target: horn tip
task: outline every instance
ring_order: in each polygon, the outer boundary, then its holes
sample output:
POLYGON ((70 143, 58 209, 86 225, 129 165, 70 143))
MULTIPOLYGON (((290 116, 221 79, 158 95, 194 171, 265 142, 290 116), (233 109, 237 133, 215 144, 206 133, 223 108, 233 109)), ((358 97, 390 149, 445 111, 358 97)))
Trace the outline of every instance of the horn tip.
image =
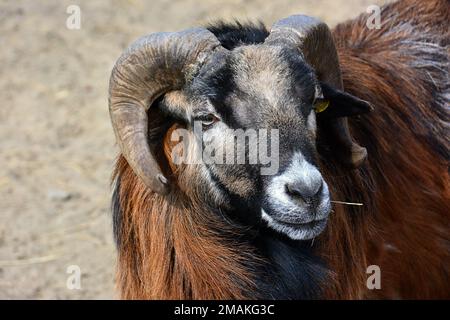
POLYGON ((161 195, 166 195, 168 194, 170 190, 169 183, 167 178, 161 174, 156 174, 153 178, 145 179, 143 179, 144 184, 152 191, 161 195))
POLYGON ((161 174, 157 174, 156 176, 156 180, 152 189, 156 192, 162 195, 164 195, 168 194, 169 190, 169 185, 168 180, 165 176, 161 174))
POLYGON ((358 145, 353 145, 351 152, 351 164, 353 168, 357 168, 359 167, 364 163, 368 156, 367 149, 358 145))

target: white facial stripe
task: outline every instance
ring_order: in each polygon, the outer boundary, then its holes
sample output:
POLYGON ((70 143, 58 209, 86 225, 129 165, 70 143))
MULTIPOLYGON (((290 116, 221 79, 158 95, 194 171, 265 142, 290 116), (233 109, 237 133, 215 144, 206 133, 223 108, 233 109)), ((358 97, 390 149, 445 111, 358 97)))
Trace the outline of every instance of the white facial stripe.
POLYGON ((314 110, 312 110, 308 116, 307 119, 307 128, 312 134, 315 140, 316 136, 317 125, 316 122, 316 115, 314 110))
POLYGON ((304 158, 303 153, 298 152, 293 155, 291 164, 284 174, 293 182, 299 179, 303 181, 304 183, 312 185, 318 181, 316 180, 322 181, 322 177, 318 169, 304 158))

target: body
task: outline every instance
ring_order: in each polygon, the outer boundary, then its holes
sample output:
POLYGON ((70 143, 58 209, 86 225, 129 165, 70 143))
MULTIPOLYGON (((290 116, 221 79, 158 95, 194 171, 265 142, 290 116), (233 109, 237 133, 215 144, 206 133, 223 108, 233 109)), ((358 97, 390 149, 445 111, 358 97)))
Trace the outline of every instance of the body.
MULTIPOLYGON (((114 175, 113 213, 115 234, 118 248, 118 285, 123 299, 228 299, 232 298, 307 299, 326 297, 342 299, 365 298, 427 298, 448 297, 450 285, 450 191, 448 171, 449 157, 449 85, 448 81, 449 45, 448 24, 450 12, 448 1, 432 1, 423 4, 416 1, 401 1, 382 8, 382 17, 390 22, 378 30, 370 30, 365 27, 366 15, 338 26, 333 30, 345 91, 369 102, 375 107, 372 113, 348 120, 350 129, 356 140, 366 147, 369 155, 368 160, 357 169, 344 168, 321 141, 327 133, 318 131, 317 165, 333 199, 362 203, 363 206, 334 205, 325 230, 311 239, 295 240, 268 227, 267 221, 248 226, 235 217, 252 217, 259 213, 262 200, 257 193, 244 197, 231 194, 227 200, 210 200, 221 195, 209 187, 194 182, 203 179, 196 166, 176 166, 168 160, 166 171, 170 171, 178 187, 167 195, 152 192, 136 175, 123 156, 119 157, 114 175), (366 288, 366 270, 369 265, 379 265, 382 273, 382 289, 371 291, 366 288)), ((218 25, 209 28, 226 49, 263 42, 269 33, 264 26, 218 25)), ((169 134, 180 125, 175 120, 163 137, 163 149, 156 157, 170 159, 173 147, 169 134)), ((160 108, 168 107, 178 97, 169 95, 159 101, 160 108)))

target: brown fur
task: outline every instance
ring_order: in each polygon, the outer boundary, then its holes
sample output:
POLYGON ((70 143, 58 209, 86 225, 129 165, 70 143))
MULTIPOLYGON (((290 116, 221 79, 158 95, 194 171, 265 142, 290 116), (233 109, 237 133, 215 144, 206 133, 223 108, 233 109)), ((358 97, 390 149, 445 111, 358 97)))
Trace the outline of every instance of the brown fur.
MULTIPOLYGON (((114 175, 121 177, 121 187, 120 191, 121 205, 126 218, 122 221, 121 236, 124 245, 119 249, 117 281, 122 299, 241 299, 247 297, 244 293, 253 287, 251 275, 245 266, 246 261, 254 261, 250 249, 234 240, 238 232, 208 212, 208 207, 198 201, 198 197, 189 186, 189 182, 195 178, 196 172, 189 172, 192 168, 173 165, 171 169, 178 180, 178 186, 187 186, 176 190, 165 198, 149 191, 135 175, 123 157, 120 157, 114 175)), ((169 140, 170 134, 177 126, 173 126, 166 135, 165 144, 166 157, 170 158, 171 146, 169 140)))
POLYGON ((359 208, 336 206, 334 215, 329 222, 328 239, 324 241, 324 249, 338 277, 334 290, 330 291, 329 296, 339 298, 427 298, 450 297, 450 188, 448 171, 449 165, 449 61, 444 49, 436 49, 435 44, 449 45, 450 1, 402 1, 387 6, 383 9, 381 17, 386 23, 381 30, 370 30, 365 26, 366 14, 358 19, 338 26, 334 32, 346 91, 370 102, 375 106, 375 111, 359 120, 351 121, 353 133, 361 144, 368 147, 369 160, 367 165, 352 176, 337 176, 338 172, 327 175, 326 179, 332 188, 335 199, 363 202, 365 207, 359 208), (382 276, 382 290, 367 291, 365 284, 367 265, 380 265, 382 276), (429 41, 429 46, 412 42, 429 41), (400 43, 403 38, 411 42, 400 43), (396 27, 397 32, 388 32, 396 27), (409 22, 412 27, 404 27, 409 22), (441 98, 446 92, 447 98, 441 98))
MULTIPOLYGON (((365 203, 362 207, 336 205, 325 232, 320 238, 318 251, 328 262, 333 274, 325 297, 343 299, 366 298, 450 298, 450 227, 449 140, 448 59, 450 4, 445 0, 423 1, 404 0, 384 7, 381 18, 388 22, 379 30, 369 30, 365 25, 367 15, 338 26, 334 31, 346 91, 371 102, 375 107, 375 112, 349 123, 358 143, 368 148, 369 160, 362 168, 348 172, 331 159, 322 159, 322 172, 331 190, 333 199, 365 203), (380 265, 382 290, 369 291, 366 287, 366 267, 373 264, 380 265)), ((249 248, 236 240, 241 231, 214 216, 189 184, 198 174, 194 167, 170 167, 177 187, 168 197, 162 197, 147 190, 132 171, 124 159, 120 156, 113 176, 120 181, 119 195, 123 218, 120 234, 122 241, 118 251, 117 283, 123 299, 203 299, 252 298, 253 280, 252 265, 263 263, 249 248)), ((171 148, 166 135, 164 146, 166 157, 170 154, 171 148)))

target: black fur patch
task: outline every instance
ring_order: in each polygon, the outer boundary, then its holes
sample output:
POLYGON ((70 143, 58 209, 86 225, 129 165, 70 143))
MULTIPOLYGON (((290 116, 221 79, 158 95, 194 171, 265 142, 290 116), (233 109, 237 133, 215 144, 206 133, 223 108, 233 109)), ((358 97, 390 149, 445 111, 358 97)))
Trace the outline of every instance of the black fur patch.
POLYGON ((323 261, 316 257, 312 250, 311 241, 295 241, 288 238, 269 229, 265 229, 261 231, 261 236, 254 240, 256 246, 260 252, 270 263, 266 264, 260 275, 256 280, 258 289, 262 299, 316 299, 320 298, 322 292, 321 288, 325 287, 326 282, 329 272, 323 261))
POLYGON ((120 204, 120 198, 119 194, 120 186, 120 177, 119 175, 114 183, 111 206, 112 214, 113 230, 113 234, 117 249, 120 249, 122 240, 121 238, 122 218, 122 210, 120 204))
POLYGON ((207 26, 207 29, 215 35, 220 42, 223 47, 229 50, 231 50, 239 46, 243 45, 263 43, 269 33, 262 21, 257 24, 250 23, 242 24, 236 20, 234 23, 228 23, 221 21, 207 26))

